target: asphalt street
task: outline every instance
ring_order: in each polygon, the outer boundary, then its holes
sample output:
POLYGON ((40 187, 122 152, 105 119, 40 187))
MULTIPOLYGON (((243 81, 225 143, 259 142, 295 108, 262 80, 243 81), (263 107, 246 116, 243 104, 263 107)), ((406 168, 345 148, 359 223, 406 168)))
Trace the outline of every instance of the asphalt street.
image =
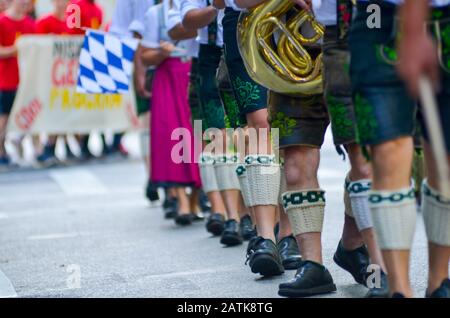
MULTIPOLYGON (((231 248, 223 248, 217 239, 207 234, 203 222, 187 228, 177 228, 172 221, 164 220, 160 205, 151 206, 142 195, 146 179, 144 165, 138 160, 100 160, 82 165, 41 170, 19 170, 0 173, 0 296, 7 297, 222 297, 244 297, 248 298, 277 297, 278 284, 291 278, 296 272, 287 272, 281 277, 264 279, 251 273, 245 262, 245 245, 231 248)), ((323 151, 320 172, 321 185, 326 191, 327 204, 323 242, 325 264, 330 269, 339 291, 325 297, 363 297, 366 292, 365 288, 356 284, 350 275, 339 268, 331 260, 341 235, 344 209, 342 200, 343 182, 349 165, 338 156, 328 134, 323 151)), ((426 243, 422 219, 419 218, 412 257, 411 270, 414 291, 417 297, 423 297, 426 286, 427 266, 426 243)))

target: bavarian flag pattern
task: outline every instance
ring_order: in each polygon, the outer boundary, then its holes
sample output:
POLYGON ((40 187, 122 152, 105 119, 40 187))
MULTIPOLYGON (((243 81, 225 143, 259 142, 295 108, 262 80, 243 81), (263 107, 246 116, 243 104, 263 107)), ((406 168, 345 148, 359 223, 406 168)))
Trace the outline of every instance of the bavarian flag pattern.
POLYGON ((91 94, 128 94, 130 89, 130 85, 133 68, 133 61, 138 44, 137 40, 130 38, 119 38, 111 34, 94 30, 88 30, 86 34, 80 55, 80 64, 77 83, 77 92, 91 94))

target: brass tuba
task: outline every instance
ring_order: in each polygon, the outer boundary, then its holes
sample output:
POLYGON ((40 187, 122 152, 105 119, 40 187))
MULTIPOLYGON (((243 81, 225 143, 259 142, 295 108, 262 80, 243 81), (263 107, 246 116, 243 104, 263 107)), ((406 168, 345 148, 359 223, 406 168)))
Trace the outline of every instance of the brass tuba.
POLYGON ((296 10, 294 16, 284 23, 282 18, 295 7, 291 0, 270 0, 240 15, 237 30, 237 39, 240 52, 249 75, 259 84, 275 92, 290 95, 306 95, 319 94, 323 93, 322 74, 322 55, 320 45, 324 32, 324 26, 317 22, 312 15, 304 10, 296 10), (311 36, 303 35, 302 28, 309 28, 311 36), (274 35, 277 30, 281 31, 278 41, 276 43, 274 35), (313 46, 316 50, 310 50, 313 46))

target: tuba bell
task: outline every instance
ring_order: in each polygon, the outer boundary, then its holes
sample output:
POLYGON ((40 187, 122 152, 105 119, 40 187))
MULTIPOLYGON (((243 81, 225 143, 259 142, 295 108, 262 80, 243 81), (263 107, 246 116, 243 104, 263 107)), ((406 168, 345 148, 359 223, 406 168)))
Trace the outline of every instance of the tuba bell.
POLYGON ((322 60, 321 43, 324 33, 324 26, 317 22, 312 14, 304 10, 298 10, 290 0, 270 0, 246 12, 241 13, 238 23, 237 39, 240 52, 249 75, 259 84, 275 92, 288 95, 308 95, 319 94, 323 93, 322 72, 322 60), (285 22, 282 20, 287 14, 289 15, 285 22), (276 31, 280 31, 278 39, 276 31), (308 31, 309 35, 305 35, 308 31))

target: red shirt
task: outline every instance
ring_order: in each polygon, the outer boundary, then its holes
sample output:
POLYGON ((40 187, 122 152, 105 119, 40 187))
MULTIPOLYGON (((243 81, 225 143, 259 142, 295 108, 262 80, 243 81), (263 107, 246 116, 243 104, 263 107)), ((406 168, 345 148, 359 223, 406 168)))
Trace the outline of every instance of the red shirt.
POLYGON ((71 31, 67 25, 66 20, 61 20, 52 14, 51 14, 39 19, 36 23, 36 33, 43 34, 57 34, 55 35, 69 34, 72 32, 71 31))
MULTIPOLYGON (((97 5, 94 0, 72 0, 72 4, 78 5, 80 8, 81 17, 80 15, 81 28, 100 29, 103 21, 103 12, 100 6, 97 5)), ((84 30, 75 28, 76 29, 72 29, 72 33, 77 34, 84 34, 85 32, 84 30)))
MULTIPOLYGON (((0 15, 0 46, 7 47, 13 46, 20 35, 34 33, 35 29, 35 23, 30 17, 26 17, 21 20, 14 20, 5 15, 0 15)), ((19 73, 17 57, 4 58, 0 58, 0 90, 13 90, 17 89, 19 82, 19 73)))

